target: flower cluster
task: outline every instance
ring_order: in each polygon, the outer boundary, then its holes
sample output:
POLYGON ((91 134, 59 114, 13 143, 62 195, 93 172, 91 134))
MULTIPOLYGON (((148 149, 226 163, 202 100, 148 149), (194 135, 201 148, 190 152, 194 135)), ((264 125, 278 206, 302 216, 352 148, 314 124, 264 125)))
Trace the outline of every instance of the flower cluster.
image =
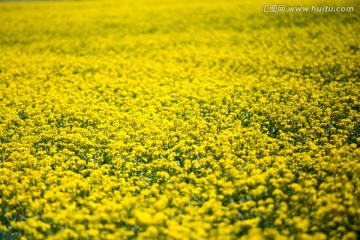
MULTIPOLYGON (((360 67, 358 23, 359 13, 262 13, 259 2, 243 1, 187 1, 136 0, 126 4, 122 1, 8 2, 0 5, 0 238, 43 239, 331 239, 357 239, 360 231, 360 67)), ((333 5, 349 2, 332 0, 333 5)), ((317 1, 305 0, 308 5, 317 1)))

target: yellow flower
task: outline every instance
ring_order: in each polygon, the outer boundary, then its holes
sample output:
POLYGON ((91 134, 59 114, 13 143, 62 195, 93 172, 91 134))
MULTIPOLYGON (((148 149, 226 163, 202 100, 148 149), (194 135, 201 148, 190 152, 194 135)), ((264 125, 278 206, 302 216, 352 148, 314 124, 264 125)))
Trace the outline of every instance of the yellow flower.
POLYGON ((143 225, 151 225, 153 222, 153 216, 149 213, 143 210, 135 210, 134 213, 135 219, 136 217, 137 222, 143 225))

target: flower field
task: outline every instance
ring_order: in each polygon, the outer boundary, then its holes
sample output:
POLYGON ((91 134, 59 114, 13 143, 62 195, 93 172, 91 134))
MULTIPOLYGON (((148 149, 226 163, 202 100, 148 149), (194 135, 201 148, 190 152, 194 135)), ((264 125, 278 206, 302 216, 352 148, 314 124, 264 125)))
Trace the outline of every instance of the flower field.
MULTIPOLYGON (((263 13, 262 5, 270 2, 227 0, 175 0, 95 1, 0 2, 0 239, 241 239, 334 239, 355 240, 360 237, 360 30, 359 1, 330 0, 325 3, 334 6, 354 6, 354 12, 293 12, 263 13)), ((282 4, 310 6, 324 4, 315 0, 294 1, 286 0, 282 4)))

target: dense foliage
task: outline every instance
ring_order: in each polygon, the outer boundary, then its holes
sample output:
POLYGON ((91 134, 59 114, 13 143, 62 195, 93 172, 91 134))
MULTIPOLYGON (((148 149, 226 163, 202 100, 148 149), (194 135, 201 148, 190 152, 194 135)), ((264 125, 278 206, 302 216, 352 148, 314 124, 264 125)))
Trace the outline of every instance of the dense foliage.
MULTIPOLYGON (((0 237, 31 239, 240 239, 356 239, 360 229, 360 91, 359 12, 355 1, 327 1, 331 4, 355 6, 355 13, 262 13, 262 4, 257 1, 199 1, 177 0, 172 2, 156 0, 144 1, 119 1, 0 2, 0 237)), ((316 1, 283 1, 288 4, 321 5, 316 1)))

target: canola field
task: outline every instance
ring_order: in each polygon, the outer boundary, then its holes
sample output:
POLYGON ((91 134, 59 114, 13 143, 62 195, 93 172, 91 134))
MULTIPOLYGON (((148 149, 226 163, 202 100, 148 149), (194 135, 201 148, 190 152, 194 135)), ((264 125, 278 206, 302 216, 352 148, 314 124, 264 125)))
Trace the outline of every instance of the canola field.
MULTIPOLYGON (((234 239, 358 239, 360 232, 360 50, 360 17, 358 1, 327 1, 328 6, 353 6, 353 12, 290 12, 262 13, 262 5, 274 3, 257 1, 174 0, 96 1, 0 2, 0 239, 234 239)), ((324 2, 315 0, 285 1, 280 3, 296 6, 323 6, 324 2)))

